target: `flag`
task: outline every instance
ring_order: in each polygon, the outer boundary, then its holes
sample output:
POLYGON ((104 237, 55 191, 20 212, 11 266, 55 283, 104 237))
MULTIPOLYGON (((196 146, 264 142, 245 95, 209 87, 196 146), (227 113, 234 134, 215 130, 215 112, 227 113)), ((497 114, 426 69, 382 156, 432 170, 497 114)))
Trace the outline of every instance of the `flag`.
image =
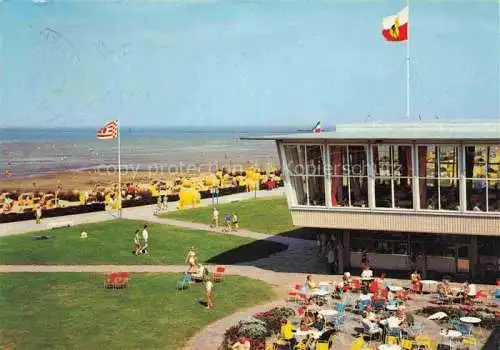
POLYGON ((383 27, 382 34, 386 40, 391 41, 404 41, 408 40, 409 29, 408 26, 408 7, 405 8, 395 15, 383 18, 383 27))
POLYGON ((117 119, 112 121, 108 122, 105 126, 97 131, 97 139, 103 140, 107 140, 116 138, 118 135, 118 123, 117 119))
POLYGON ((321 131, 321 123, 322 122, 318 121, 312 130, 315 133, 320 133, 321 131))

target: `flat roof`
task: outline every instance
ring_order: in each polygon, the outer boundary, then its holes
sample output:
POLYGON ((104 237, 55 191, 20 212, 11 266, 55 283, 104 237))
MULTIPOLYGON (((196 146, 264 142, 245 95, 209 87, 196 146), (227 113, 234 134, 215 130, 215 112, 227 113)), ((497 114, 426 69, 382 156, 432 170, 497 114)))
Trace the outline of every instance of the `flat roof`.
POLYGON ((496 143, 500 143, 500 119, 498 123, 491 122, 449 123, 411 123, 383 124, 375 123, 353 124, 344 124, 336 125, 334 131, 325 131, 320 133, 306 132, 308 133, 300 132, 290 134, 243 137, 240 139, 249 140, 301 140, 305 141, 322 140, 456 140, 492 141, 496 143))

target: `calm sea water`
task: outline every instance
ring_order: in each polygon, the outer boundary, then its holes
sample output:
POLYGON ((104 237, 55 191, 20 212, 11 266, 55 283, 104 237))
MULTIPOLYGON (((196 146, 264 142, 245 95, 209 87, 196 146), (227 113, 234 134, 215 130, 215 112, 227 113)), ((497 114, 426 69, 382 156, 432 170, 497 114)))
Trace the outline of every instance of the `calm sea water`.
MULTIPOLYGON (((121 127, 121 158, 122 168, 137 170, 166 169, 181 169, 188 166, 216 166, 221 163, 241 164, 250 161, 262 163, 277 161, 276 149, 273 141, 242 141, 240 137, 263 135, 270 135, 295 132, 297 128, 243 128, 239 129, 221 128, 133 128, 121 127)), ((116 140, 102 141, 96 139, 96 130, 92 128, 69 129, 3 128, 0 132, 0 179, 45 175, 55 173, 74 171, 82 171, 99 168, 106 169, 117 165, 118 149, 116 140)))

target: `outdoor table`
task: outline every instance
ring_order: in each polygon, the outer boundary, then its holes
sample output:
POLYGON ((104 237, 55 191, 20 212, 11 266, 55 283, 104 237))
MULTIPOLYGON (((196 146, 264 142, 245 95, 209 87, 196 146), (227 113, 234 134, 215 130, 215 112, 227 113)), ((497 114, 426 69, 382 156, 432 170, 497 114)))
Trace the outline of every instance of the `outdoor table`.
POLYGON ((461 317, 460 320, 461 322, 469 324, 477 324, 481 323, 481 319, 476 317, 461 317))
POLYGON ((422 287, 422 292, 437 293, 437 288, 438 282, 433 280, 423 280, 421 281, 422 287))
POLYGON ((333 316, 338 314, 339 312, 336 310, 331 309, 327 310, 322 310, 318 312, 320 314, 326 317, 329 316, 333 316))
POLYGON ((471 328, 470 329, 472 333, 472 327, 475 325, 479 325, 477 324, 481 323, 481 319, 476 317, 461 317, 460 320, 462 322, 465 324, 470 325, 471 328))
POLYGON ((313 337, 313 338, 317 339, 322 333, 321 331, 313 330, 301 331, 303 330, 298 330, 294 331, 296 337, 304 337, 308 335, 312 335, 313 337))
POLYGON ((395 344, 383 344, 378 347, 379 350, 400 350, 402 349, 399 345, 395 344))
POLYGON ((458 343, 462 337, 462 335, 459 331, 453 330, 449 330, 445 329, 440 332, 441 337, 448 338, 448 340, 450 348, 456 348, 458 344, 455 344, 458 343), (454 344, 453 344, 454 342, 456 343, 454 344))
POLYGON ((328 291, 323 290, 319 289, 314 289, 316 290, 312 290, 309 294, 309 297, 316 296, 326 296, 330 294, 330 292, 328 291))
POLYGON ((403 287, 397 286, 391 286, 390 289, 392 292, 399 292, 403 290, 403 287))

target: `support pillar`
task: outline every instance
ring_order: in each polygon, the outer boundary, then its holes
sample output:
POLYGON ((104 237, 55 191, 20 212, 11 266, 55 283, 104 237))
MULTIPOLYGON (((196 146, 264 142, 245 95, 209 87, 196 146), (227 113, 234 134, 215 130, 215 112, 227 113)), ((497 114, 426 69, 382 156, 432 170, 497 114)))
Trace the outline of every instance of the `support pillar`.
POLYGON ((469 245, 468 254, 469 252, 468 256, 470 263, 470 274, 473 279, 476 276, 479 271, 478 270, 478 251, 477 236, 471 236, 471 241, 469 245))
POLYGON ((343 266, 340 266, 340 270, 339 272, 343 274, 345 270, 346 269, 350 269, 350 232, 348 231, 343 231, 342 235, 343 253, 343 266))

